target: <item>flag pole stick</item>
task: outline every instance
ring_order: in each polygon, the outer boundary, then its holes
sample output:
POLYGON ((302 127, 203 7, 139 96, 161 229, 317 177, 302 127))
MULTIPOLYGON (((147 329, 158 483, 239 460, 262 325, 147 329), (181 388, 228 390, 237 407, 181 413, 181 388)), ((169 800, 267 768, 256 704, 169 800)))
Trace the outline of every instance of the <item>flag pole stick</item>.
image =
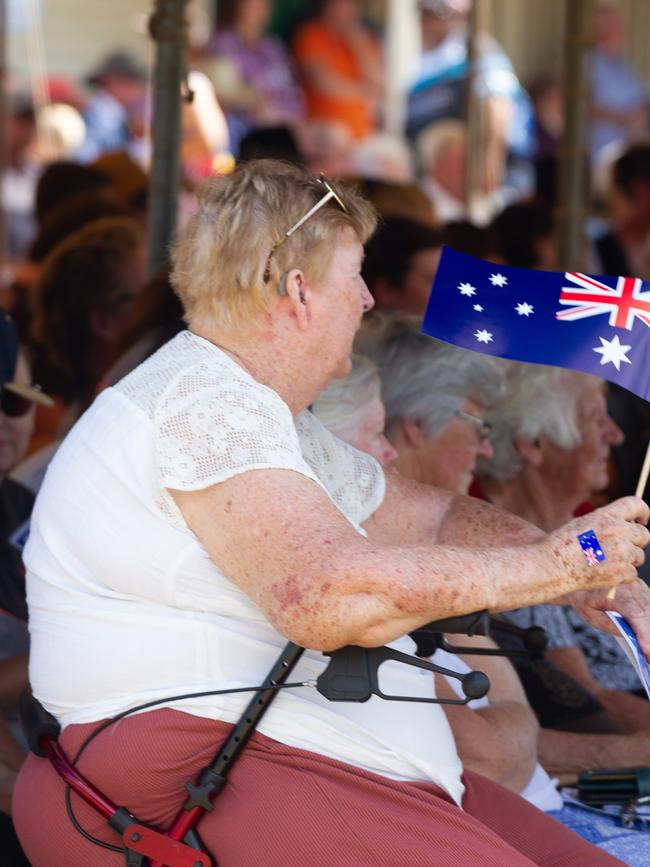
MULTIPOLYGON (((650 473, 650 443, 649 441, 640 475, 637 484, 635 492, 635 496, 639 497, 643 497, 650 473)), ((614 600, 616 593, 616 586, 614 585, 609 589, 607 596, 607 600, 614 600)))
POLYGON ((648 480, 648 477, 650 473, 650 443, 649 441, 645 456, 644 461, 635 492, 635 496, 639 497, 643 497, 648 480))

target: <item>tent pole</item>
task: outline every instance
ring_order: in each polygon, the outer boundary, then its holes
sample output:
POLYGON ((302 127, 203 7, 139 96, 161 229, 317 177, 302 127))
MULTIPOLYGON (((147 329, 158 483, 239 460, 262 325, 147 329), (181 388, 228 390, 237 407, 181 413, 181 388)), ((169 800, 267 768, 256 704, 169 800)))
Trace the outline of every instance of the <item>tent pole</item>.
POLYGON ((467 39, 467 59, 468 71, 464 97, 465 103, 464 112, 466 124, 466 138, 464 195, 467 212, 470 219, 476 219, 477 202, 481 197, 481 170, 486 134, 486 120, 484 107, 477 93, 477 81, 479 73, 478 41, 480 34, 490 32, 491 28, 491 0, 473 0, 468 22, 467 39))
POLYGON ((155 0, 154 9, 149 21, 149 33, 156 43, 153 81, 152 158, 150 173, 148 214, 149 230, 149 272, 154 275, 168 259, 168 249, 175 230, 180 174, 181 116, 181 86, 185 72, 186 29, 185 12, 187 0, 155 0))
POLYGON ((564 79, 564 105, 565 127, 559 153, 559 195, 557 212, 559 240, 558 247, 558 265, 563 270, 573 270, 581 267, 583 256, 583 236, 587 188, 585 136, 587 103, 586 80, 586 51, 588 44, 592 7, 592 0, 565 0, 564 79))

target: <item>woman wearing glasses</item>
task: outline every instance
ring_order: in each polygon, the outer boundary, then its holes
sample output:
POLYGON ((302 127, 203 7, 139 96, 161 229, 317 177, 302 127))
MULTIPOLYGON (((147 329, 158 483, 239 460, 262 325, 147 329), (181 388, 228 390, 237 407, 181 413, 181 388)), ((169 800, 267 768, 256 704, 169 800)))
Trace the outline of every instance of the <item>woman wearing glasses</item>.
POLYGON ((404 314, 383 315, 373 314, 364 321, 355 344, 359 351, 373 360, 379 367, 383 400, 386 408, 386 434, 398 454, 394 465, 402 475, 418 482, 439 487, 458 494, 467 494, 479 457, 491 457, 492 449, 488 437, 490 428, 482 416, 500 395, 503 388, 503 378, 499 368, 493 360, 433 339, 421 333, 417 317, 404 314))
MULTIPOLYGON (((189 692, 259 685, 288 639, 307 648, 291 678, 312 682, 326 667, 321 650, 407 641, 400 636, 435 618, 485 608, 499 610, 565 594, 582 601, 585 589, 630 580, 648 537, 645 505, 633 498, 616 503, 589 519, 609 555, 600 572, 589 568, 575 537, 588 528, 577 521, 547 538, 518 520, 494 515, 490 507, 387 475, 376 461, 331 436, 306 409, 331 379, 348 374, 353 337, 371 300, 360 274, 363 244, 374 228, 374 215, 365 201, 287 165, 263 160, 244 164, 230 177, 211 179, 203 189, 200 206, 175 245, 172 278, 189 326, 117 385, 102 392, 59 449, 39 494, 26 553, 32 638, 30 675, 35 695, 63 723, 62 747, 72 754, 99 721, 146 701, 189 692)), ((198 826, 201 838, 222 865, 303 866, 544 864, 569 850, 577 865, 617 863, 520 804, 517 797, 470 773, 464 775, 441 707, 370 699, 366 703, 328 702, 312 687, 281 690, 239 759, 215 807, 198 826)), ((184 802, 182 784, 208 763, 249 700, 245 693, 168 702, 105 728, 84 754, 79 767, 101 791, 151 823, 166 827, 184 802)), ((19 777, 13 806, 18 831, 33 867, 115 865, 121 861, 75 831, 66 815, 63 783, 45 761, 30 756, 19 777)), ((388 667, 384 689, 395 694, 431 697, 431 678, 388 667)), ((119 840, 98 815, 74 800, 77 819, 86 832, 111 845, 119 840)))
MULTIPOLYGON (((494 454, 479 465, 481 493, 486 499, 550 532, 575 514, 584 512, 589 499, 608 487, 611 448, 623 442, 622 431, 608 414, 603 381, 585 374, 539 366, 510 363, 507 368, 507 392, 488 415, 493 423, 494 454)), ((568 606, 535 605, 506 615, 522 626, 536 624, 545 628, 549 636, 548 657, 598 699, 624 732, 642 732, 647 739, 650 731, 650 707, 646 698, 635 694, 641 689, 641 683, 616 638, 596 630, 568 606)), ((551 742, 547 758, 559 772, 569 772, 588 761, 594 762, 590 744, 584 740, 571 749, 561 750, 562 742, 551 742)), ((645 763, 650 752, 646 746, 645 763)))

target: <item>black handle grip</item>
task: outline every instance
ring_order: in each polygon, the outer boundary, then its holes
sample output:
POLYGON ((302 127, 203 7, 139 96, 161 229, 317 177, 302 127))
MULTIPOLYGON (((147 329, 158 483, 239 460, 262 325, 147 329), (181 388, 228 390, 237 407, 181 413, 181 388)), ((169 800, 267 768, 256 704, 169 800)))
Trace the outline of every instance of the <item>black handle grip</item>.
POLYGON ((416 655, 423 658, 431 657, 440 646, 445 633, 476 635, 489 635, 490 625, 490 617, 487 610, 433 621, 411 632, 410 636, 417 646, 416 655))
POLYGON ((22 729, 28 743, 31 752, 40 757, 46 757, 47 755, 41 746, 41 738, 48 737, 56 741, 60 735, 61 727, 57 720, 35 699, 29 686, 21 694, 19 701, 19 716, 22 729))
POLYGON ((465 634, 470 636, 477 635, 489 635, 490 627, 490 616, 487 610, 476 611, 469 614, 440 619, 427 624, 418 631, 425 631, 431 633, 442 633, 465 634))

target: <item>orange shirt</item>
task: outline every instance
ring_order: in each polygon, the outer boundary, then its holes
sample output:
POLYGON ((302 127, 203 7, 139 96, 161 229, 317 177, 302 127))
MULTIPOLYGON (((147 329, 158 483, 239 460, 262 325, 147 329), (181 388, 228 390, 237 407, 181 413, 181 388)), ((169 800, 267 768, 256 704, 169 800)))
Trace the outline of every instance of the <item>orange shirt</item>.
MULTIPOLYGON (((324 64, 333 72, 342 77, 358 83, 364 81, 355 53, 342 36, 319 21, 312 21, 304 25, 298 32, 294 45, 294 55, 299 67, 315 59, 324 64)), ((370 101, 358 98, 348 99, 339 96, 327 95, 316 89, 307 81, 303 82, 309 117, 314 119, 338 121, 347 127, 355 139, 361 139, 373 133, 376 129, 376 122, 370 101)), ((378 47, 370 34, 367 36, 370 50, 378 53, 378 47)))

